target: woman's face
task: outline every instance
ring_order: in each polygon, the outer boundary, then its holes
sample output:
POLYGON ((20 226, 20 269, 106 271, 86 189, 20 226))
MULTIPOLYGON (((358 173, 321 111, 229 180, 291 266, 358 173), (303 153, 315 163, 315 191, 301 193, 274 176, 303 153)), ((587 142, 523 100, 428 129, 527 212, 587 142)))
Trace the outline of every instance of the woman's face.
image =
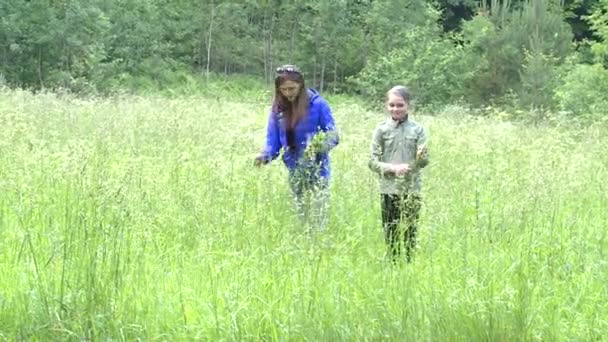
POLYGON ((279 87, 279 90, 284 97, 285 97, 291 102, 295 101, 300 92, 301 88, 301 84, 297 82, 289 80, 285 80, 279 87))
POLYGON ((388 111, 393 119, 398 120, 402 120, 407 116, 409 105, 402 97, 398 95, 393 93, 389 93, 387 97, 386 106, 388 111))

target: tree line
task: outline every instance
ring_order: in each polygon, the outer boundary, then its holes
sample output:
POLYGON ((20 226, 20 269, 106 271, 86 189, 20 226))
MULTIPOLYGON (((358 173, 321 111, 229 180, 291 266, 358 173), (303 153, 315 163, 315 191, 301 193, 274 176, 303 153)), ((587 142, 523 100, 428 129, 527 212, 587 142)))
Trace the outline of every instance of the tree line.
POLYGON ((248 74, 271 80, 275 66, 285 63, 296 63, 305 71, 308 83, 324 91, 361 93, 377 99, 394 82, 408 83, 418 95, 419 102, 441 104, 456 101, 476 105, 509 103, 520 107, 569 111, 585 116, 602 111, 608 103, 606 62, 608 27, 608 0, 315 0, 305 1, 283 0, 5 0, 0 3, 0 84, 36 89, 62 87, 76 92, 107 91, 122 87, 171 87, 183 81, 215 74, 248 74))

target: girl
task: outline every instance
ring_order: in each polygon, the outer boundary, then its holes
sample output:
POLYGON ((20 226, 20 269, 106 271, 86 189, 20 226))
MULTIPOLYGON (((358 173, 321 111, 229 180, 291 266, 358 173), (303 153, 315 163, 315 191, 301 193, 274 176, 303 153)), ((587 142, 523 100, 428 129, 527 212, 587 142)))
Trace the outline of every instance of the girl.
POLYGON ((400 254, 401 248, 401 239, 403 239, 407 261, 410 262, 416 242, 417 222, 421 205, 421 177, 420 172, 429 162, 427 147, 428 135, 425 129, 418 123, 409 118, 410 100, 411 94, 405 86, 396 86, 387 91, 386 108, 390 116, 374 130, 371 146, 371 154, 369 162, 370 169, 378 174, 380 178, 381 208, 385 239, 389 249, 389 254, 394 262, 400 254))

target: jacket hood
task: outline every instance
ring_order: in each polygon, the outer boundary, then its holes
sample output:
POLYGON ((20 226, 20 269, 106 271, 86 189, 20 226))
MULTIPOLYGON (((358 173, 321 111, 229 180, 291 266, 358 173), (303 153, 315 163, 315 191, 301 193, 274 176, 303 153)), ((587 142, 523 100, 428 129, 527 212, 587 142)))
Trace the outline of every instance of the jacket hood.
POLYGON ((319 92, 314 89, 310 88, 307 89, 310 104, 314 103, 320 96, 319 92))

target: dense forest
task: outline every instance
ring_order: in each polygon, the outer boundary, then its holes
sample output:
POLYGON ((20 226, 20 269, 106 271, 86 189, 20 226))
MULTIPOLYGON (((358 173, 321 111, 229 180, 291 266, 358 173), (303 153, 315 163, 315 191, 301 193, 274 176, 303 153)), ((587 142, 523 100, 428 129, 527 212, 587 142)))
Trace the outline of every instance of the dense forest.
POLYGON ((473 106, 506 105, 528 110, 569 112, 584 118, 598 118, 608 103, 608 74, 606 70, 608 49, 608 0, 381 0, 313 0, 309 1, 267 0, 220 1, 215 0, 3 0, 0 4, 0 85, 37 89, 64 89, 81 93, 105 93, 120 88, 140 89, 177 87, 187 82, 203 82, 212 74, 244 74, 270 80, 275 66, 285 63, 297 63, 305 72, 309 84, 323 91, 357 93, 376 98, 389 86, 397 82, 407 84, 415 90, 419 102, 430 105, 457 102, 473 106))

